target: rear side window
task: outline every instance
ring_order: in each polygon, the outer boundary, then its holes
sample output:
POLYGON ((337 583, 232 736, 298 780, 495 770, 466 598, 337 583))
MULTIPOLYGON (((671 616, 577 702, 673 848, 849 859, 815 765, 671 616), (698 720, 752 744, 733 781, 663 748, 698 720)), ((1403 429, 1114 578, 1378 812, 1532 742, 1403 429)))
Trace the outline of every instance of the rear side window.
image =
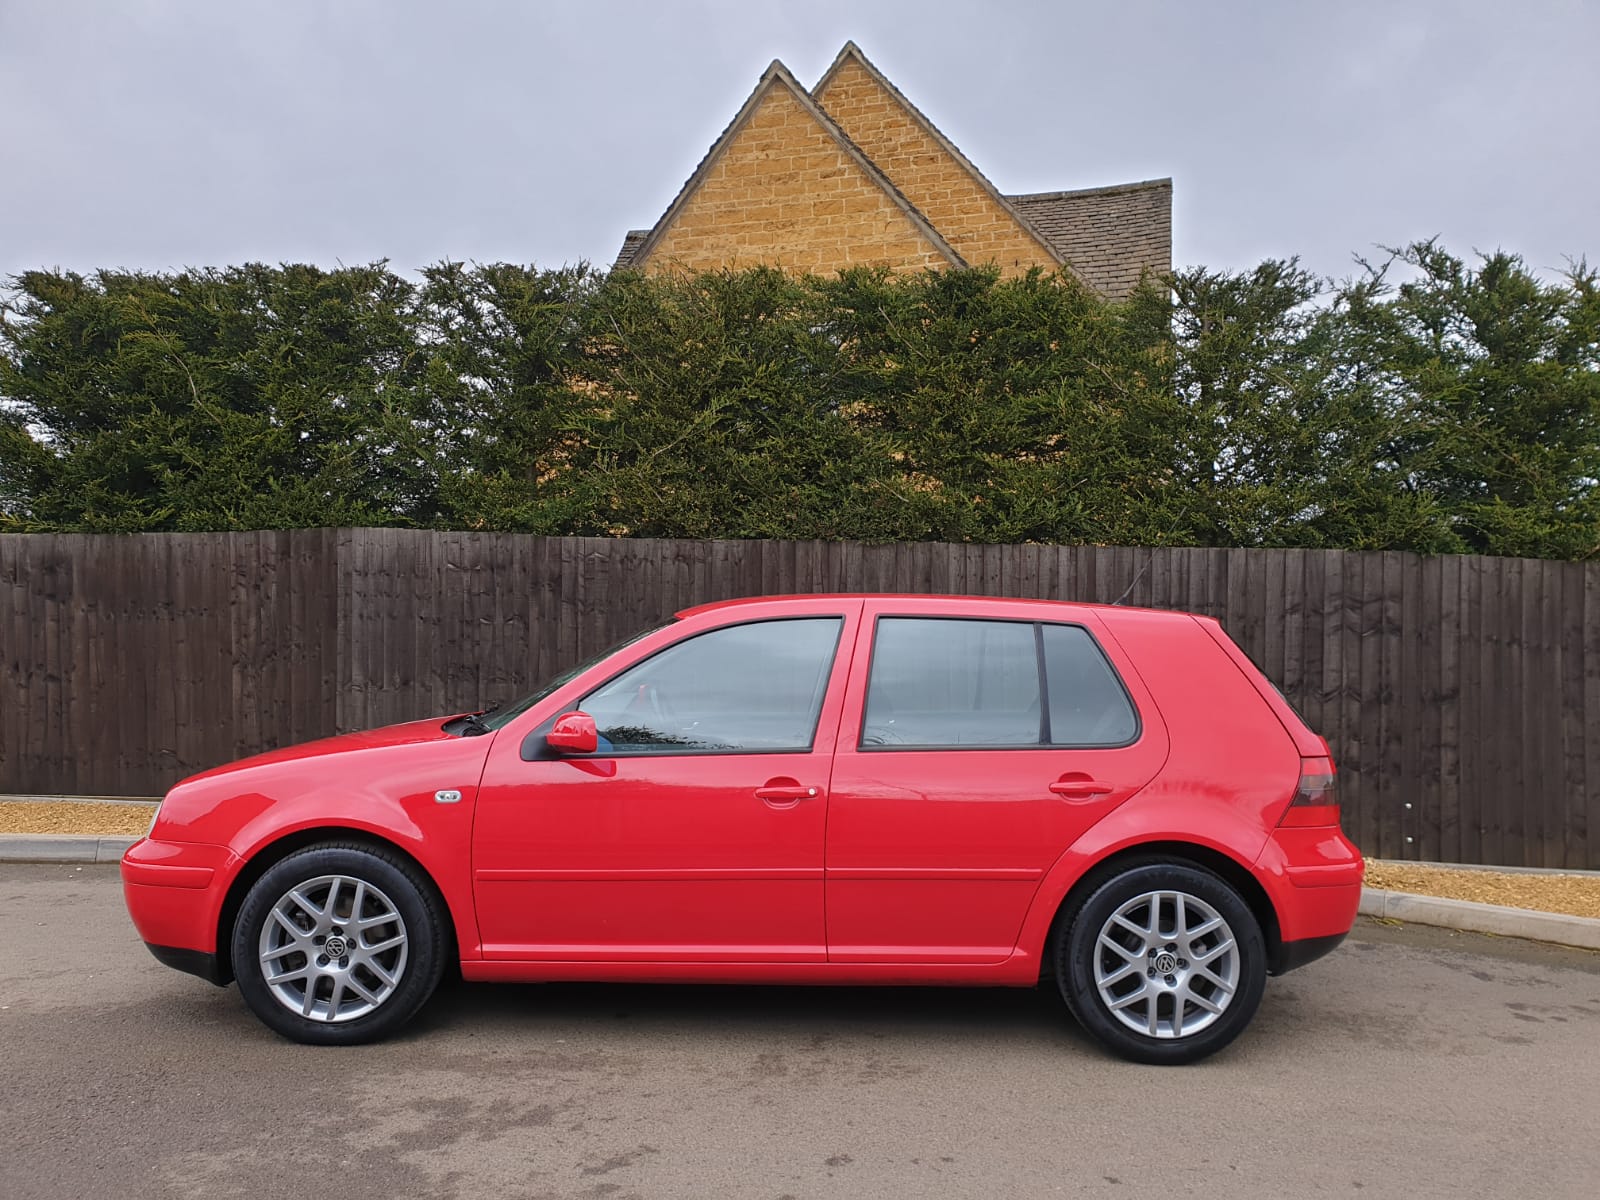
POLYGON ((1134 741, 1139 729, 1137 714, 1114 669, 1086 630, 1078 626, 1009 621, 920 618, 880 618, 876 627, 861 741, 862 748, 1057 746, 1117 746, 1134 741))
POLYGON ((1040 687, 1034 629, 1030 623, 975 620, 884 618, 877 622, 862 744, 895 746, 1022 745, 1040 743, 1040 687))
POLYGON ((843 622, 838 617, 753 622, 709 631, 674 644, 612 679, 581 701, 578 707, 595 718, 603 753, 643 754, 805 751, 812 745, 843 622))

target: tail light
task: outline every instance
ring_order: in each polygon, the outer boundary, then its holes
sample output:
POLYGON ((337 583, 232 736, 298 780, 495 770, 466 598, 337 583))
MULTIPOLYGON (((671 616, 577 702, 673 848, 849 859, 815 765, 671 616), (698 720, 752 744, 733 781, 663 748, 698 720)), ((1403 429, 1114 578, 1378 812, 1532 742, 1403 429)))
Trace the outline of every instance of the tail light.
POLYGON ((1303 757, 1300 777, 1295 795, 1280 821, 1280 827, 1312 827, 1337 826, 1340 822, 1340 808, 1337 796, 1335 767, 1330 757, 1303 757))

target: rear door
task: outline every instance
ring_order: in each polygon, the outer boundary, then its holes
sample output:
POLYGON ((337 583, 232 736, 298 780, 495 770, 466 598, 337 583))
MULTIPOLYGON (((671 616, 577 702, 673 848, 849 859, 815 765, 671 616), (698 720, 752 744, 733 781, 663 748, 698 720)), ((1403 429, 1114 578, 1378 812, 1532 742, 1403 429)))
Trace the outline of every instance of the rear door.
POLYGON ((1062 607, 1060 619, 1038 621, 1038 605, 984 605, 974 617, 947 601, 869 601, 863 619, 870 646, 852 665, 835 759, 826 846, 825 887, 829 960, 845 962, 999 962, 1012 953, 1031 899, 1049 867, 1083 832, 1153 779, 1167 755, 1167 735, 1149 695, 1091 610, 1062 607))

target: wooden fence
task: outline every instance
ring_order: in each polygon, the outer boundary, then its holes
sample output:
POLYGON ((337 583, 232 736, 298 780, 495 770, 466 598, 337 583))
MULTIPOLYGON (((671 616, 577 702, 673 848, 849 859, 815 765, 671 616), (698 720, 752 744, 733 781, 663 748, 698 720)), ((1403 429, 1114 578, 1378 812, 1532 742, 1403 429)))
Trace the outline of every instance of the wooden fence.
POLYGON ((1600 650, 1600 564, 1320 551, 621 540, 393 530, 317 530, 210 534, 0 536, 0 793, 158 794, 184 774, 255 751, 332 732, 474 707, 522 694, 542 678, 687 605, 727 596, 820 591, 952 592, 1105 601, 1184 609, 1216 616, 1333 747, 1340 765, 1346 829, 1368 853, 1395 858, 1600 869, 1600 650))

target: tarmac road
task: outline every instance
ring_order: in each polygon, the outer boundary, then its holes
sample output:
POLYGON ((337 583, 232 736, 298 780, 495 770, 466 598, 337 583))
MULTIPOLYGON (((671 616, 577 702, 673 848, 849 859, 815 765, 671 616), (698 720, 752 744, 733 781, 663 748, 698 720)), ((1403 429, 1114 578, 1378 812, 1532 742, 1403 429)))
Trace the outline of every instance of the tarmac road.
POLYGON ((374 1197, 883 1197, 1140 1196, 1593 1197, 1600 1195, 1600 956, 1472 935, 1364 923, 1338 953, 1269 984, 1261 1012, 1239 1043, 1207 1063, 1177 1070, 1134 1066, 1107 1057, 1076 1029, 1049 991, 457 986, 440 995, 402 1039, 352 1050, 315 1050, 279 1041, 246 1012, 238 995, 159 966, 140 945, 124 913, 114 867, 0 866, 0 1197, 294 1197, 298 1200, 374 1197))

